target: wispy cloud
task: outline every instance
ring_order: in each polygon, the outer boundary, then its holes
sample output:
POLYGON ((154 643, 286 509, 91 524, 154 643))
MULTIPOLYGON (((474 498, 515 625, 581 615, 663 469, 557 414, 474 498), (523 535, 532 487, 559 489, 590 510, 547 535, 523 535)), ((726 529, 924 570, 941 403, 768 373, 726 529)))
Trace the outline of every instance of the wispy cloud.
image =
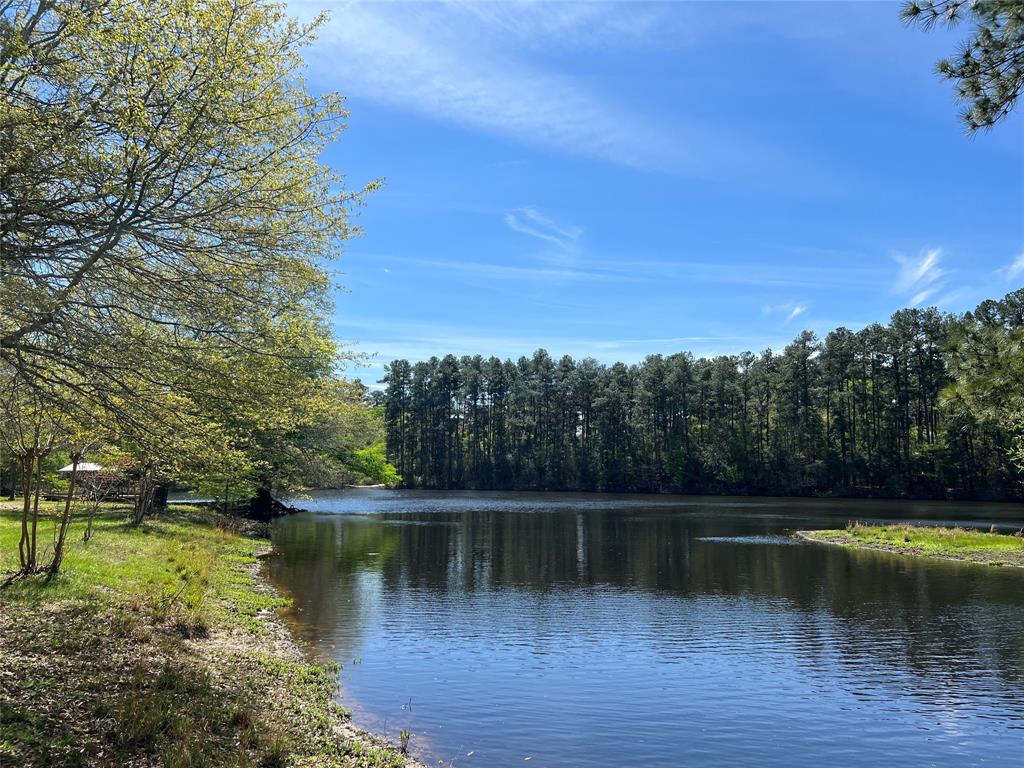
POLYGON ((1019 277, 1024 276, 1024 251, 1009 264, 1003 268, 996 271, 1007 281, 1012 281, 1019 277))
POLYGON ((694 34, 700 32, 698 13, 667 15, 659 7, 608 3, 584 3, 518 2, 510 3, 474 1, 451 3, 505 36, 513 38, 521 45, 542 45, 556 41, 563 46, 575 48, 657 46, 670 40, 675 44, 693 39, 694 34), (692 35, 681 35, 687 25, 692 35), (671 38, 672 31, 678 34, 671 38))
POLYGON ((531 206, 524 206, 506 213, 504 219, 507 226, 515 231, 552 244, 566 252, 575 252, 578 248, 579 240, 584 230, 575 226, 561 226, 531 206))
POLYGON ((784 323, 788 323, 806 312, 809 307, 807 304, 794 301, 787 302, 773 305, 769 304, 762 307, 762 311, 767 315, 778 314, 784 314, 784 323))
MULTIPOLYGON (((584 4, 525 3, 510 7, 487 4, 352 3, 335 0, 289 0, 289 11, 306 20, 326 9, 331 15, 307 57, 319 85, 430 118, 509 138, 530 145, 638 169, 754 183, 785 171, 793 175, 799 158, 785 157, 751 132, 729 126, 703 124, 695 120, 645 114, 628 95, 620 99, 552 62, 551 50, 588 46, 655 45, 653 32, 664 38, 667 23, 683 27, 688 16, 701 17, 703 26, 713 23, 703 14, 648 8, 642 12, 608 3, 584 4)), ((725 27, 734 22, 723 17, 712 24, 725 27)))
POLYGON ((452 279, 467 278, 491 281, 550 282, 557 281, 646 282, 652 279, 639 274, 630 274, 612 270, 550 266, 513 266, 502 264, 445 259, 418 258, 397 256, 388 256, 389 262, 449 273, 452 279))
MULTIPOLYGON (((473 276, 509 280, 536 280, 551 276, 588 280, 658 283, 676 282, 688 285, 722 285, 773 288, 796 292, 843 289, 851 291, 876 293, 879 283, 892 279, 886 264, 867 265, 843 263, 793 264, 782 261, 739 262, 719 261, 692 261, 684 259, 644 259, 630 255, 594 257, 588 254, 574 261, 544 257, 534 266, 519 264, 512 266, 487 262, 407 256, 386 252, 350 250, 345 258, 372 261, 377 263, 443 271, 447 277, 473 276)), ((811 304, 805 300, 767 306, 780 307, 774 311, 790 313, 798 303, 811 304)))
POLYGON ((780 5, 765 11, 750 4, 720 4, 710 12, 697 3, 577 2, 551 2, 547 0, 519 0, 515 2, 481 2, 477 0, 448 0, 446 7, 482 21, 492 34, 503 39, 514 39, 517 45, 549 49, 553 45, 575 49, 625 50, 644 49, 677 49, 701 43, 716 35, 728 35, 743 27, 756 27, 768 34, 774 34, 787 39, 810 40, 831 39, 847 31, 857 13, 845 13, 840 24, 835 16, 809 9, 789 9, 780 5))
MULTIPOLYGON (((724 259, 717 262, 661 259, 653 260, 624 257, 616 261, 604 262, 610 268, 614 266, 656 280, 681 280, 695 284, 773 287, 795 291, 835 288, 876 290, 879 281, 885 278, 885 270, 871 266, 821 263, 813 265, 787 263, 783 261, 754 261, 734 262, 724 259)), ((788 302, 787 310, 792 310, 792 303, 788 302)), ((596 266, 602 262, 591 262, 596 266)))
POLYGON ((590 356, 607 363, 618 361, 630 363, 639 361, 649 354, 667 354, 687 350, 699 356, 711 356, 736 353, 743 350, 783 346, 787 341, 786 337, 713 335, 646 338, 595 339, 578 336, 515 333, 508 329, 469 328, 439 324, 426 329, 420 324, 383 322, 378 318, 348 318, 337 323, 336 329, 343 337, 359 339, 362 330, 381 335, 372 342, 361 343, 360 347, 374 353, 374 358, 358 367, 365 369, 379 369, 394 359, 425 360, 432 356, 448 354, 510 357, 529 356, 538 348, 545 348, 556 358, 568 353, 577 359, 590 356))
POLYGON ((572 77, 538 65, 501 49, 478 29, 484 23, 453 14, 452 7, 401 3, 364 4, 291 0, 290 9, 307 18, 326 7, 332 13, 309 57, 316 78, 350 95, 356 95, 432 118, 506 136, 535 145, 602 159, 617 164, 648 169, 674 165, 680 153, 672 131, 642 117, 572 77))
POLYGON ((894 255, 899 267, 893 290, 908 299, 910 306, 917 307, 941 291, 945 286, 944 278, 945 270, 941 267, 942 253, 941 249, 922 250, 917 257, 908 257, 902 254, 894 255))

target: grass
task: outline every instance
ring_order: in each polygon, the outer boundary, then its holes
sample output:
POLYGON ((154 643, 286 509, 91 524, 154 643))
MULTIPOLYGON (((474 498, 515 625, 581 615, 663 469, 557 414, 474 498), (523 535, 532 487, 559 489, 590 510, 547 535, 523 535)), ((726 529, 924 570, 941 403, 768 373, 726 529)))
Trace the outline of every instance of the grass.
POLYGON ((1024 536, 1019 532, 1015 534, 1004 534, 965 529, 957 527, 930 527, 905 525, 867 525, 853 521, 844 529, 809 531, 799 531, 798 535, 808 540, 854 547, 936 558, 966 561, 985 564, 1024 567, 1024 536))
MULTIPOLYGON (((205 509, 182 507, 135 528, 126 523, 128 508, 107 504, 94 522, 91 541, 82 542, 83 520, 73 524, 62 574, 48 585, 44 575, 15 579, 0 595, 0 765, 41 766, 164 766, 168 768, 283 768, 287 766, 381 768, 415 765, 395 748, 356 731, 334 699, 339 669, 335 664, 311 664, 300 652, 274 610, 285 604, 258 576, 258 556, 269 548, 268 541, 244 533, 238 523, 205 509)), ((17 568, 19 525, 18 503, 0 502, 0 582, 17 568)), ((48 562, 59 503, 42 504, 39 532, 40 562, 48 562)))

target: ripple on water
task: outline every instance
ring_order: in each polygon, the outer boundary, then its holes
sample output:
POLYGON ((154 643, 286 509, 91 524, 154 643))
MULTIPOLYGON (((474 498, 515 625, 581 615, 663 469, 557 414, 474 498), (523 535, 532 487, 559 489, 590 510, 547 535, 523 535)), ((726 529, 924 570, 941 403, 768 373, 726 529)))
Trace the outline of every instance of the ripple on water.
MULTIPOLYGON (((709 766, 810 768, 820 766, 1024 766, 1024 654, 1024 573, 959 568, 897 558, 854 558, 845 549, 804 546, 785 535, 788 527, 828 527, 847 517, 869 518, 874 506, 800 502, 797 526, 777 501, 593 499, 424 494, 377 492, 324 500, 317 513, 279 520, 271 575, 294 596, 298 615, 321 650, 343 662, 343 691, 355 705, 355 722, 392 733, 405 728, 430 764, 579 768, 709 766)), ((940 520, 942 506, 912 507, 913 514, 940 520)), ((900 508, 884 503, 876 512, 891 519, 900 508)))
POLYGON ((697 537, 698 541, 715 543, 738 544, 763 545, 800 545, 804 542, 789 536, 779 535, 747 535, 745 536, 707 536, 697 537))

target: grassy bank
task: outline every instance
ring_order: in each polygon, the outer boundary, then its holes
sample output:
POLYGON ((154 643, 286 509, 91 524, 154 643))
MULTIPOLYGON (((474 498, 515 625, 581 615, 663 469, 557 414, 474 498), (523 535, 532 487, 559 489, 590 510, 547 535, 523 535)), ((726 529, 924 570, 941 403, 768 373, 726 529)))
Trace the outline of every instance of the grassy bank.
POLYGON ((967 561, 983 564, 1024 567, 1024 536, 1017 534, 1011 535, 954 528, 901 525, 867 525, 852 523, 844 529, 808 531, 800 531, 796 535, 808 540, 851 547, 944 559, 967 561))
MULTIPOLYGON (((241 530, 239 523, 206 510, 185 507, 135 528, 125 524, 126 509, 108 505, 96 519, 91 541, 82 542, 82 521, 71 531, 64 571, 51 585, 42 576, 19 579, 0 590, 0 765, 39 766, 164 766, 168 768, 313 766, 390 767, 413 765, 396 749, 356 730, 332 699, 337 683, 337 667, 308 663, 275 612, 283 603, 258 576, 258 557, 270 544, 241 530)), ((0 501, 0 573, 16 569, 19 525, 15 504, 0 501)), ((40 550, 46 550, 58 505, 51 504, 40 526, 40 550)))

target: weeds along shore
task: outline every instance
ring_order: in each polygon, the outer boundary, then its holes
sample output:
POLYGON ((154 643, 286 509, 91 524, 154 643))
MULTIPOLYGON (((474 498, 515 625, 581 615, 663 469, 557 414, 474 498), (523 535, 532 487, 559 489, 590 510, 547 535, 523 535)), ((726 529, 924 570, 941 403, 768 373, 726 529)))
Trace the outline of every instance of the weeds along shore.
MULTIPOLYGON (((184 505, 135 527, 127 523, 128 507, 107 504, 94 521, 89 542, 82 541, 84 522, 75 523, 62 573, 48 584, 44 574, 14 578, 20 522, 13 501, 0 503, 0 592, 0 764, 27 766, 131 766, 267 768, 290 766, 389 768, 419 765, 399 748, 352 726, 345 710, 334 701, 339 669, 335 663, 320 664, 306 657, 277 613, 286 603, 260 575, 258 557, 270 551, 265 526, 184 505)), ((40 540, 45 543, 59 515, 58 504, 41 504, 40 540)))
POLYGON ((852 522, 844 529, 797 531, 796 536, 809 541, 858 549, 864 549, 939 559, 962 561, 995 566, 1024 567, 1024 536, 1019 532, 1014 534, 998 533, 994 529, 987 532, 954 527, 917 526, 904 524, 874 525, 852 522))

